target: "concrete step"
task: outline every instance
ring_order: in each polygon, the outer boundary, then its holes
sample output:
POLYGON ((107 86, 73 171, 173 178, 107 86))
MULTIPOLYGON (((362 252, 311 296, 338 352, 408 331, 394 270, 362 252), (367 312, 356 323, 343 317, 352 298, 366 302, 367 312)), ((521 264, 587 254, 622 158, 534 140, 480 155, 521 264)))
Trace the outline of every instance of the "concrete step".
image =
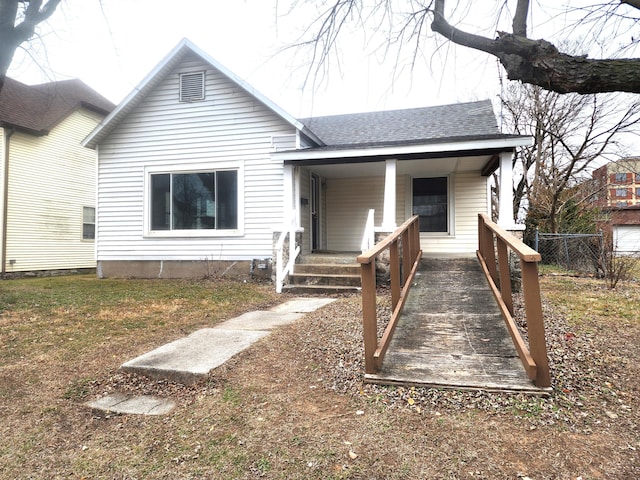
POLYGON ((359 254, 360 253, 354 252, 341 253, 316 253, 300 255, 297 260, 297 264, 353 264, 357 266, 356 259, 359 254))
POLYGON ((313 285, 336 286, 352 286, 357 287, 361 286, 361 279, 359 275, 329 274, 300 273, 296 272, 295 274, 289 276, 289 283, 296 285, 313 285))
POLYGON ((341 263, 325 263, 317 264, 305 263, 303 264, 296 264, 295 269, 295 274, 324 274, 347 275, 351 275, 360 276, 361 268, 359 264, 351 263, 347 264, 341 263))
POLYGON ((328 285, 304 285, 288 284, 283 287, 283 292, 292 294, 309 296, 318 295, 329 295, 352 294, 361 292, 361 288, 354 286, 328 285))

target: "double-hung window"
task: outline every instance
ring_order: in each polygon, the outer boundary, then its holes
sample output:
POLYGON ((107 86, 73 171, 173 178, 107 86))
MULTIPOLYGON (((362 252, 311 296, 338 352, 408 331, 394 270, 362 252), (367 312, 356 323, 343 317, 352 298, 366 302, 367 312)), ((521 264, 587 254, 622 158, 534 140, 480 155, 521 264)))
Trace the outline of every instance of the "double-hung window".
POLYGON ((218 171, 166 173, 150 173, 150 231, 205 231, 238 230, 238 170, 219 170, 218 171))
POLYGON ((95 240, 95 207, 83 207, 83 222, 82 226, 83 232, 83 240, 95 240))

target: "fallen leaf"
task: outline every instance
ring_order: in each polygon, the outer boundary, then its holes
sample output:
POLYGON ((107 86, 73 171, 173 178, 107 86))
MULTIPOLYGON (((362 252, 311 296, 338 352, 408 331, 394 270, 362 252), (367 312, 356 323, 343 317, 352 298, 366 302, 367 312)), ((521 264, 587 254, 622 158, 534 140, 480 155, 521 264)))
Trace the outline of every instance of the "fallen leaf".
POLYGON ((351 459, 355 459, 359 456, 356 453, 350 450, 349 452, 349 456, 351 459))

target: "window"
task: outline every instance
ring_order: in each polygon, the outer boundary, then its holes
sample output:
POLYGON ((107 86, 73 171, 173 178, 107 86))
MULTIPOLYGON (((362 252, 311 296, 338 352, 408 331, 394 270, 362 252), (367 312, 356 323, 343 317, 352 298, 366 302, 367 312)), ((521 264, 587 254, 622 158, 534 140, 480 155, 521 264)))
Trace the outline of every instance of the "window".
POLYGON ((448 232, 449 219, 448 212, 448 177, 437 177, 435 178, 417 178, 413 179, 413 215, 419 215, 420 232, 440 232, 444 233, 448 232))
POLYGON ((83 240, 91 240, 95 239, 95 207, 83 207, 83 240))
POLYGON ((238 175, 236 170, 220 170, 222 171, 187 173, 169 173, 151 174, 150 179, 151 208, 150 217, 151 231, 198 230, 234 230, 238 228, 238 175))
POLYGON ((636 183, 640 183, 640 173, 636 173, 635 178, 636 183))
POLYGON ((180 102, 188 102, 201 101, 205 99, 205 84, 204 79, 205 75, 204 72, 198 72, 196 73, 180 74, 180 102))
POLYGON ((616 173, 615 176, 615 182, 618 183, 626 183, 627 181, 627 174, 625 173, 616 173))
POLYGON ((615 196, 617 197, 621 197, 626 198, 628 190, 624 188, 619 188, 615 189, 615 196))

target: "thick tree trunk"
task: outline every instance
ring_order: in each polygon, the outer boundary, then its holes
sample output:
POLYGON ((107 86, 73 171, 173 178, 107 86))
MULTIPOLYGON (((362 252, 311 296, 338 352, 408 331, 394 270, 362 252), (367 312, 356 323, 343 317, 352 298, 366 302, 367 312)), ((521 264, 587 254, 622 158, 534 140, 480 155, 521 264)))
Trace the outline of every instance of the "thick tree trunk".
MULTIPOLYGON (((431 26, 433 31, 442 35, 454 43, 488 53, 498 58, 507 72, 508 78, 539 86, 545 89, 561 93, 574 92, 584 94, 619 91, 623 92, 640 93, 640 59, 591 59, 581 56, 573 56, 562 53, 552 44, 545 40, 533 40, 526 38, 526 26, 522 20, 523 12, 519 11, 519 15, 514 21, 515 34, 499 32, 497 38, 491 39, 463 31, 449 24, 444 15, 444 0, 434 0, 434 19, 431 26)), ((518 4, 519 10, 524 10, 528 9, 528 2, 523 1, 518 4)))

